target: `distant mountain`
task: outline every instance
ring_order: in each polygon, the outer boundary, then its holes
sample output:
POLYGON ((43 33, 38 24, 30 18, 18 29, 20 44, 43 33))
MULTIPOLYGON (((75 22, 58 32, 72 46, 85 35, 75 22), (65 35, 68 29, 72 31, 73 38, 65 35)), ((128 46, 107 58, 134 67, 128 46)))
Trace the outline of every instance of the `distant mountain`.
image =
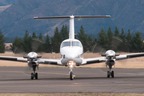
POLYGON ((60 26, 64 24, 68 24, 68 20, 34 20, 33 17, 36 16, 43 16, 64 15, 104 15, 108 14, 112 16, 112 18, 108 19, 81 19, 75 20, 75 23, 76 31, 81 27, 79 26, 83 25, 87 33, 92 34, 99 32, 101 28, 103 28, 107 29, 108 27, 115 28, 115 26, 118 26, 119 28, 123 28, 127 31, 129 29, 132 31, 139 31, 143 32, 144 28, 144 20, 143 15, 144 17, 144 10, 143 12, 144 6, 144 0, 0 0, 0 5, 12 5, 8 7, 4 11, 0 13, 0 30, 4 33, 6 37, 10 37, 23 36, 26 30, 30 32, 34 32, 46 34, 50 34, 51 35, 55 26, 60 26))
POLYGON ((0 0, 0 13, 4 11, 8 8, 17 1, 15 0, 0 0))
POLYGON ((12 5, 10 4, 11 5, 0 6, 0 13, 4 11, 10 7, 12 5))
POLYGON ((17 1, 15 0, 0 0, 0 6, 3 6, 15 3, 17 1))

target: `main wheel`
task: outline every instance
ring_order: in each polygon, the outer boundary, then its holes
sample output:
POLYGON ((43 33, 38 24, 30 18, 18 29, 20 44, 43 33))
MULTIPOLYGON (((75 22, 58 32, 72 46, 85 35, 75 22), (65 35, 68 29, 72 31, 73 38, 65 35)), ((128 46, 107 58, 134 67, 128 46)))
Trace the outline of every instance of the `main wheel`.
POLYGON ((110 78, 110 71, 107 71, 107 78, 110 78))
POLYGON ((73 72, 70 72, 70 80, 73 80, 74 78, 73 72))
POLYGON ((31 80, 35 79, 34 78, 34 73, 31 73, 31 80))
POLYGON ((35 79, 38 79, 38 73, 35 73, 35 79))
POLYGON ((114 71, 111 72, 111 77, 114 78, 114 71))

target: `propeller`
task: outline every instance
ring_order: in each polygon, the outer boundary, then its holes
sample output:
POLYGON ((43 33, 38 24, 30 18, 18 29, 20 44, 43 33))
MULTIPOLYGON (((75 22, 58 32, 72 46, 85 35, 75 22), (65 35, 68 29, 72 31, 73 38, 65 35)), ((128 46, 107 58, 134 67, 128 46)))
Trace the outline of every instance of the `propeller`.
POLYGON ((32 40, 32 51, 37 51, 39 47, 43 44, 45 43, 41 40, 36 38, 35 38, 33 39, 32 40))

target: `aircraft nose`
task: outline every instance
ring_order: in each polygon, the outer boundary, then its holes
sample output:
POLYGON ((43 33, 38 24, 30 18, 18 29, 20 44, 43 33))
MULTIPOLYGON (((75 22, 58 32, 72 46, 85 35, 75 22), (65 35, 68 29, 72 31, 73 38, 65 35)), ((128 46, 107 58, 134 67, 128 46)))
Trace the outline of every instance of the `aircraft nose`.
POLYGON ((82 53, 84 51, 80 48, 75 47, 77 48, 75 48, 71 47, 67 48, 65 48, 61 49, 61 54, 65 56, 65 58, 71 59, 79 57, 82 53))
POLYGON ((108 50, 105 54, 108 56, 115 56, 115 52, 112 50, 108 50))
POLYGON ((79 54, 78 53, 76 50, 71 51, 73 50, 69 50, 68 54, 65 56, 70 59, 77 58, 79 54))
POLYGON ((67 58, 76 58, 77 56, 78 55, 73 53, 75 52, 70 52, 67 56, 67 58))
POLYGON ((115 54, 112 53, 108 54, 108 56, 115 56, 113 55, 115 54))

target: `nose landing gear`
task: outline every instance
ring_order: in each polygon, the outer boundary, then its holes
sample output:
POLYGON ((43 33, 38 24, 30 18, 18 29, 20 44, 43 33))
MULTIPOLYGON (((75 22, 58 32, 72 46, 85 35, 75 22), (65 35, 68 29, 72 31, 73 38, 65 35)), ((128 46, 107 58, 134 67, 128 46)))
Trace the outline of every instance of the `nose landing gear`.
POLYGON ((75 76, 72 71, 71 73, 70 71, 70 80, 74 80, 75 76))
POLYGON ((69 74, 70 80, 74 80, 75 76, 73 73, 73 69, 76 65, 74 61, 69 61, 67 64, 70 70, 69 74))

